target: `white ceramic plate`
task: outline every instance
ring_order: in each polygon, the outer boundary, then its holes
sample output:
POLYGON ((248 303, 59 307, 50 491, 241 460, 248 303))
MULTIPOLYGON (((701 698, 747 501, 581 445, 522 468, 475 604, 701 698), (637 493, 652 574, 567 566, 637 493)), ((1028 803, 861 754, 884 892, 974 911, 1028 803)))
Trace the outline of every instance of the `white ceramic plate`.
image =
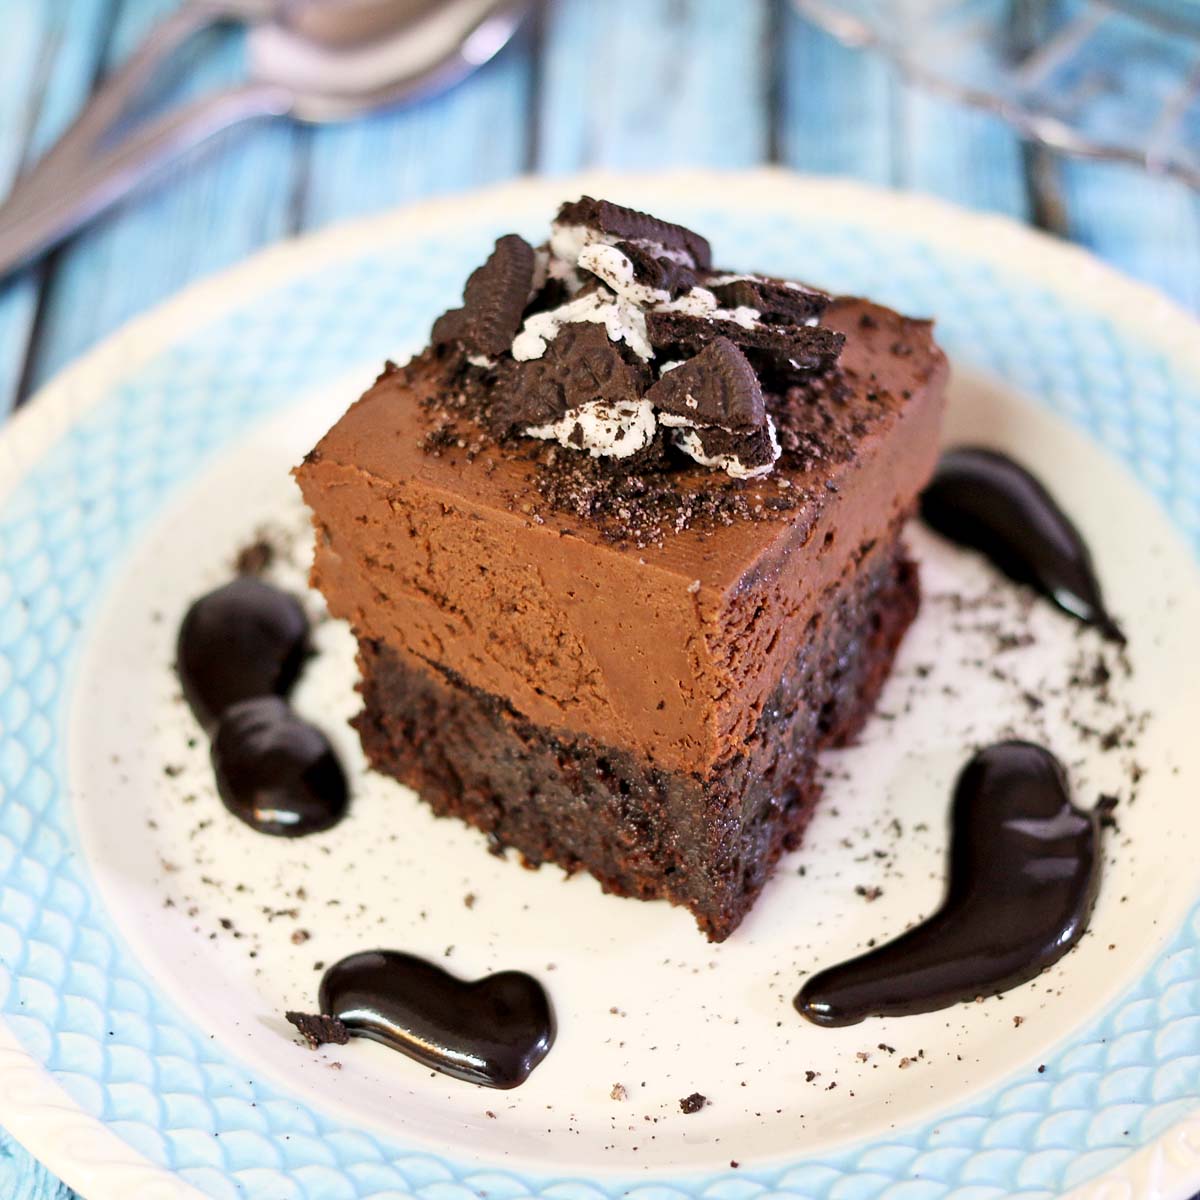
POLYGON ((275 250, 134 324, 37 396, 0 437, 0 1019, 0 1121, 88 1198, 560 1195, 887 1197, 1189 1196, 1200 1180, 1200 932, 1194 810, 1200 787, 1200 571, 1200 329, 1177 310, 1080 254, 1011 225, 915 198, 773 173, 529 182, 407 211, 275 250), (981 563, 913 530, 927 598, 862 746, 829 757, 826 799, 803 849, 787 858, 747 922, 727 944, 709 947, 682 911, 603 896, 590 878, 524 870, 488 855, 479 834, 432 818, 411 793, 366 773, 346 720, 355 709, 352 639, 326 621, 296 703, 331 732, 354 778, 353 815, 336 830, 293 843, 255 836, 216 800, 204 747, 170 672, 175 630, 189 599, 230 576, 232 555, 264 526, 285 550, 274 577, 301 590, 309 548, 289 469, 370 380, 383 357, 411 353, 499 231, 539 234, 560 199, 585 191, 635 203, 708 232, 722 263, 795 275, 937 317, 955 368, 948 438, 1002 445, 1047 479, 1089 537, 1113 608, 1132 633, 1132 674, 1091 634, 997 580, 981 563), (1078 948, 1034 983, 994 1000, 926 1016, 824 1031, 801 1021, 789 1004, 805 973, 919 920, 941 896, 949 787, 973 746, 1014 734, 1048 743, 1068 765, 1079 802, 1121 797, 1092 929, 1078 948), (314 1005, 319 963, 378 945, 421 952, 468 978, 515 966, 542 978, 557 1008, 558 1043, 524 1087, 504 1094, 451 1081, 369 1042, 312 1053, 297 1044, 281 1012, 314 1005), (1115 672, 1108 701, 1080 683, 1101 655, 1115 672), (702 1112, 684 1116, 677 1101, 696 1090, 710 1098, 702 1112), (1006 648, 996 631, 1029 633, 1031 644, 1006 648), (1129 736, 1107 751, 1102 735, 1118 724, 1129 736))

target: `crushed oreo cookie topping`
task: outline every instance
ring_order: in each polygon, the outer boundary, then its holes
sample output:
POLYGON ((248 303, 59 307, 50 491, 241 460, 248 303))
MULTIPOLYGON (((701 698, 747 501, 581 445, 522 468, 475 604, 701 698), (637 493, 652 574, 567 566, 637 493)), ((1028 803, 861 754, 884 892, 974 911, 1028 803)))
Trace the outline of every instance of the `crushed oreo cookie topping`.
POLYGON ((766 410, 761 386, 751 363, 729 339, 719 336, 697 355, 665 372, 646 394, 646 398, 658 411, 660 424, 672 429, 675 444, 702 465, 717 466, 738 479, 769 473, 781 453, 772 420, 766 410))
POLYGON ((646 314, 647 337, 654 351, 677 357, 682 353, 694 353, 721 335, 733 340, 755 358, 757 366, 764 376, 785 384, 833 366, 839 356, 844 340, 842 335, 818 326, 765 324, 756 310, 740 307, 731 310, 704 304, 704 288, 695 288, 689 296, 646 314), (685 309, 682 301, 699 300, 685 309))
POLYGON ((510 234, 499 238, 489 259, 470 276, 465 286, 463 307, 448 311, 437 320, 431 332, 434 345, 460 344, 468 355, 483 365, 508 349, 533 291, 535 260, 533 249, 518 235, 510 234))
POLYGON ((341 1045, 349 1044, 350 1036, 347 1026, 337 1017, 303 1013, 289 1010, 285 1014, 285 1019, 293 1025, 311 1049, 315 1050, 326 1044, 341 1045))
POLYGON ((802 285, 769 277, 713 271, 709 242, 688 228, 607 201, 585 197, 560 207, 547 242, 536 250, 514 235, 499 240, 491 259, 468 280, 463 307, 445 314, 434 326, 433 343, 442 351, 456 346, 462 354, 465 387, 486 395, 479 421, 494 437, 548 440, 592 458, 663 470, 689 461, 745 480, 770 473, 783 452, 763 386, 787 390, 835 367, 845 336, 818 325, 829 298, 802 285))
POLYGON ((710 276, 706 285, 724 308, 748 307, 757 310, 768 323, 816 325, 825 307, 825 296, 791 281, 742 274, 710 276))
POLYGON ((659 411, 664 424, 683 423, 694 426, 720 426, 732 432, 748 432, 762 427, 767 418, 761 387, 752 366, 735 344, 723 337, 719 337, 700 353, 668 371, 645 394, 659 411))
POLYGON ((652 406, 639 395, 639 379, 598 324, 570 324, 556 337, 542 357, 516 366, 498 409, 498 423, 506 433, 522 431, 527 436, 556 440, 565 446, 623 458, 644 448, 655 434, 652 406))

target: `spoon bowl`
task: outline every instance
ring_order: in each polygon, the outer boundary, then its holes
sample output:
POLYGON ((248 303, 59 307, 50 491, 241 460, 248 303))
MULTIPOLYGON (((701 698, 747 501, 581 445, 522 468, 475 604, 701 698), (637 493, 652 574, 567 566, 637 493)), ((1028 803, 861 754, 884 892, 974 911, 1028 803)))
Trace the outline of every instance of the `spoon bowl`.
POLYGON ((190 0, 165 19, 96 94, 86 110, 36 166, 21 177, 0 210, 0 277, 33 259, 98 215, 178 156, 221 131, 248 119, 287 116, 310 124, 339 121, 424 96, 455 83, 494 57, 515 33, 534 0, 190 0), (247 81, 202 97, 118 135, 124 115, 168 58, 202 29, 222 22, 247 26, 247 81))
POLYGON ((490 60, 510 40, 529 6, 526 0, 359 0, 291 0, 270 20, 256 25, 250 32, 247 49, 251 77, 265 85, 285 88, 290 94, 289 114, 301 121, 319 123, 338 121, 447 88, 490 60))

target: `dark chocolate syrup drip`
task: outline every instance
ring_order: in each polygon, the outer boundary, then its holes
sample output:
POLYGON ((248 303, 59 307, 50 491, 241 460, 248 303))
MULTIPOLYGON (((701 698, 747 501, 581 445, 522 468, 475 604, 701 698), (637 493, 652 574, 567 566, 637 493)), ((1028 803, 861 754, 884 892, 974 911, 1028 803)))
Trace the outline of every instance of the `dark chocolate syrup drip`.
POLYGON ((210 731, 227 707, 243 700, 269 694, 286 695, 297 678, 308 650, 308 622, 297 599, 258 579, 243 576, 195 601, 183 619, 177 641, 177 666, 185 697, 200 724, 210 731))
POLYGON ((1002 453, 966 446, 944 454, 932 480, 920 499, 921 516, 931 528, 954 542, 983 552, 995 566, 1017 582, 1031 585, 1076 618, 1097 628, 1105 638, 1123 645, 1126 637, 1106 610, 1089 551, 1078 530, 1042 484, 1025 469, 1002 453))
POLYGON ((225 710, 213 737, 211 754, 218 790, 227 808, 252 828, 275 836, 296 837, 331 828, 346 814, 348 796, 344 774, 324 733, 297 717, 284 700, 276 696, 261 696, 232 705, 225 710))
POLYGON ((1049 751, 1024 741, 995 744, 976 755, 961 772, 954 793, 948 891, 942 907, 926 921, 880 948, 819 973, 806 982, 794 1000, 797 1011, 819 1025, 840 1026, 855 1024, 868 1017, 916 1014, 999 993, 1026 982, 1064 955, 1083 935, 1094 901, 1100 876, 1099 816, 1072 805, 1062 766, 1049 751))
POLYGON ((521 1085, 550 1049, 555 1039, 555 1022, 549 999, 540 984, 527 974, 508 970, 473 982, 461 981, 430 962, 396 950, 353 954, 330 967, 322 980, 319 997, 321 1013, 338 1018, 351 1034, 375 1039, 447 1075, 503 1090, 521 1085))

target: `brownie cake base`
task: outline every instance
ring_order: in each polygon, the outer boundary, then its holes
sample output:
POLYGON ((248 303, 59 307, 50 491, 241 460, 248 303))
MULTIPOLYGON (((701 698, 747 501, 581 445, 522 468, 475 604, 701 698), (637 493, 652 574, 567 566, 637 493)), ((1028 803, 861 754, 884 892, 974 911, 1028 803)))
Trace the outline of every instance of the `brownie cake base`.
POLYGON ((371 766, 413 788, 440 815, 457 817, 485 831, 495 847, 514 848, 532 865, 553 862, 570 872, 585 868, 611 893, 643 899, 661 898, 689 909, 711 941, 724 941, 746 915, 784 850, 797 847, 820 793, 815 757, 822 748, 846 744, 856 735, 874 706, 902 636, 916 614, 920 597, 916 567, 905 555, 897 533, 884 544, 861 548, 848 579, 818 610, 804 642, 740 752, 704 776, 659 768, 643 756, 532 724, 503 700, 473 688, 438 667, 366 638, 358 643, 365 710, 354 720, 371 766))

